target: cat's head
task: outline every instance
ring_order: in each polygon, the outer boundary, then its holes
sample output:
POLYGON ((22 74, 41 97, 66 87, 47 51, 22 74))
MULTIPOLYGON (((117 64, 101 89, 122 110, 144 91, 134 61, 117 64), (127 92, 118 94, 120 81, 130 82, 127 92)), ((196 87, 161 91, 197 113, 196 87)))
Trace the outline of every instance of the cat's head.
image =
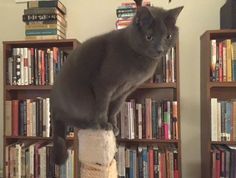
POLYGON ((136 51, 142 51, 143 55, 153 58, 158 58, 166 54, 169 48, 175 45, 176 40, 178 33, 178 29, 176 25, 176 21, 179 14, 183 8, 183 6, 174 9, 166 10, 156 7, 141 7, 138 9, 136 14, 131 25, 133 31, 130 35, 132 36, 132 45, 136 51))

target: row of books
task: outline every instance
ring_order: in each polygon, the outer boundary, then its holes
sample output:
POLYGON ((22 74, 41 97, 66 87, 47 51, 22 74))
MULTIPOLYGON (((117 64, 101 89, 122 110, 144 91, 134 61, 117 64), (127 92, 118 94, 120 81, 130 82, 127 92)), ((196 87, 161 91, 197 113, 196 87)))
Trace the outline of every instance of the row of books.
POLYGON ((56 0, 44 0, 40 1, 31 1, 27 2, 27 9, 24 10, 24 13, 22 17, 23 22, 25 22, 25 31, 26 39, 31 40, 55 39, 65 39, 66 37, 66 31, 67 23, 65 18, 66 14, 66 8, 60 1, 56 0))
MULTIPOLYGON (((133 2, 125 2, 121 4, 116 10, 117 21, 116 22, 116 29, 120 29, 125 28, 132 22, 132 20, 136 13, 136 8, 137 10, 136 4, 133 2)), ((143 6, 149 6, 151 5, 149 1, 144 1, 143 4, 143 6)))
POLYGON ((236 176, 236 168, 235 170, 236 164, 236 147, 230 146, 229 146, 216 145, 212 146, 211 155, 212 153, 212 178, 235 178, 236 176))
POLYGON ((63 64, 66 59, 68 54, 62 50, 57 47, 50 48, 12 48, 12 56, 9 57, 7 63, 8 67, 7 68, 7 84, 10 85, 53 85, 56 75, 60 71, 63 64))
POLYGON ((236 141, 236 100, 222 101, 220 101, 216 98, 211 98, 211 129, 212 141, 236 141))
MULTIPOLYGON (((51 123, 50 116, 50 99, 48 98, 44 98, 38 97, 34 99, 16 100, 6 100, 5 103, 5 135, 8 136, 27 136, 46 137, 50 137, 52 133, 51 123)), ((73 137, 74 135, 74 128, 68 125, 67 130, 67 136, 69 137, 73 137)))
POLYGON ((178 105, 177 101, 164 101, 158 102, 150 98, 146 98, 144 104, 136 103, 134 99, 130 100, 129 102, 125 102, 121 109, 120 116, 120 137, 123 139, 163 139, 167 140, 174 139, 179 139, 178 132, 178 105))
POLYGON ((5 135, 8 136, 34 136, 49 137, 51 134, 50 113, 49 106, 50 108, 50 103, 49 98, 41 98, 39 97, 34 100, 30 99, 22 100, 9 100, 5 101, 5 119, 6 117, 5 124, 5 135))
POLYGON ((211 81, 228 82, 236 81, 236 42, 234 42, 230 39, 227 39, 222 41, 218 41, 214 39, 212 40, 211 41, 211 81))
POLYGON ((151 146, 150 147, 140 146, 136 148, 127 148, 121 145, 118 148, 118 172, 119 178, 138 178, 136 177, 143 178, 179 178, 178 157, 178 152, 175 146, 170 145, 165 147, 151 146))
POLYGON ((68 158, 66 162, 62 166, 58 166, 54 164, 53 155, 53 150, 52 145, 46 145, 39 143, 29 145, 22 143, 17 143, 15 144, 9 145, 5 147, 5 172, 6 178, 21 178, 25 177, 30 178, 30 177, 45 178, 52 178, 56 177, 65 178, 74 178, 74 151, 70 149, 68 151, 68 158))
POLYGON ((166 55, 162 58, 160 63, 159 64, 158 68, 155 73, 153 77, 150 82, 153 83, 163 83, 163 82, 167 83, 171 83, 176 82, 176 49, 177 48, 173 47, 169 49, 166 55))

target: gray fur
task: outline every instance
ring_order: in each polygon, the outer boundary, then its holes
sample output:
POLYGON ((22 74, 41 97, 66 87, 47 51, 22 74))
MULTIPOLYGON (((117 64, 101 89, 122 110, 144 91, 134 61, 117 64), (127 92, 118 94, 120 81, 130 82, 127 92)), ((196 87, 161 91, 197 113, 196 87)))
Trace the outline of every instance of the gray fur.
POLYGON ((55 153, 55 160, 58 165, 66 161, 67 153, 65 143, 61 140, 65 138, 65 129, 66 125, 70 125, 84 129, 88 128, 97 129, 113 129, 116 135, 118 132, 116 125, 116 117, 122 104, 129 94, 153 75, 162 56, 166 54, 167 50, 175 44, 178 29, 175 25, 177 17, 183 7, 177 8, 169 11, 155 7, 140 7, 137 11, 132 24, 124 29, 110 32, 90 39, 86 41, 73 52, 65 63, 54 84, 51 96, 51 110, 53 125, 53 130, 55 153))

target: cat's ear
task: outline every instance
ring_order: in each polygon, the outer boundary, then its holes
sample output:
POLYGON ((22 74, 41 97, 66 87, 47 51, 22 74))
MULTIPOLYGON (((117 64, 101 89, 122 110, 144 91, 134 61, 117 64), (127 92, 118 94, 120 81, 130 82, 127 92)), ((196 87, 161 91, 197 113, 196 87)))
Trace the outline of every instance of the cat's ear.
POLYGON ((176 22, 177 18, 184 7, 185 6, 182 6, 180 7, 168 10, 167 13, 167 17, 166 15, 165 21, 167 25, 174 26, 176 22))
POLYGON ((154 21, 154 19, 148 8, 149 7, 140 7, 139 9, 138 7, 136 14, 134 18, 133 23, 136 25, 140 28, 144 30, 148 29, 153 23, 154 21))

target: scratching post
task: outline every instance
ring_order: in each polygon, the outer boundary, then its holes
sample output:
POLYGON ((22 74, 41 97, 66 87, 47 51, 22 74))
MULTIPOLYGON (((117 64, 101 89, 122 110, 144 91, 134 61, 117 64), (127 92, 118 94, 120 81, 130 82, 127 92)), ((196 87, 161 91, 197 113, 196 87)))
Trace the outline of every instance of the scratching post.
POLYGON ((79 150, 80 172, 80 178, 117 178, 117 169, 116 162, 114 158, 114 156, 117 150, 116 145, 116 140, 113 131, 97 130, 80 130, 78 134, 79 140, 79 150))

